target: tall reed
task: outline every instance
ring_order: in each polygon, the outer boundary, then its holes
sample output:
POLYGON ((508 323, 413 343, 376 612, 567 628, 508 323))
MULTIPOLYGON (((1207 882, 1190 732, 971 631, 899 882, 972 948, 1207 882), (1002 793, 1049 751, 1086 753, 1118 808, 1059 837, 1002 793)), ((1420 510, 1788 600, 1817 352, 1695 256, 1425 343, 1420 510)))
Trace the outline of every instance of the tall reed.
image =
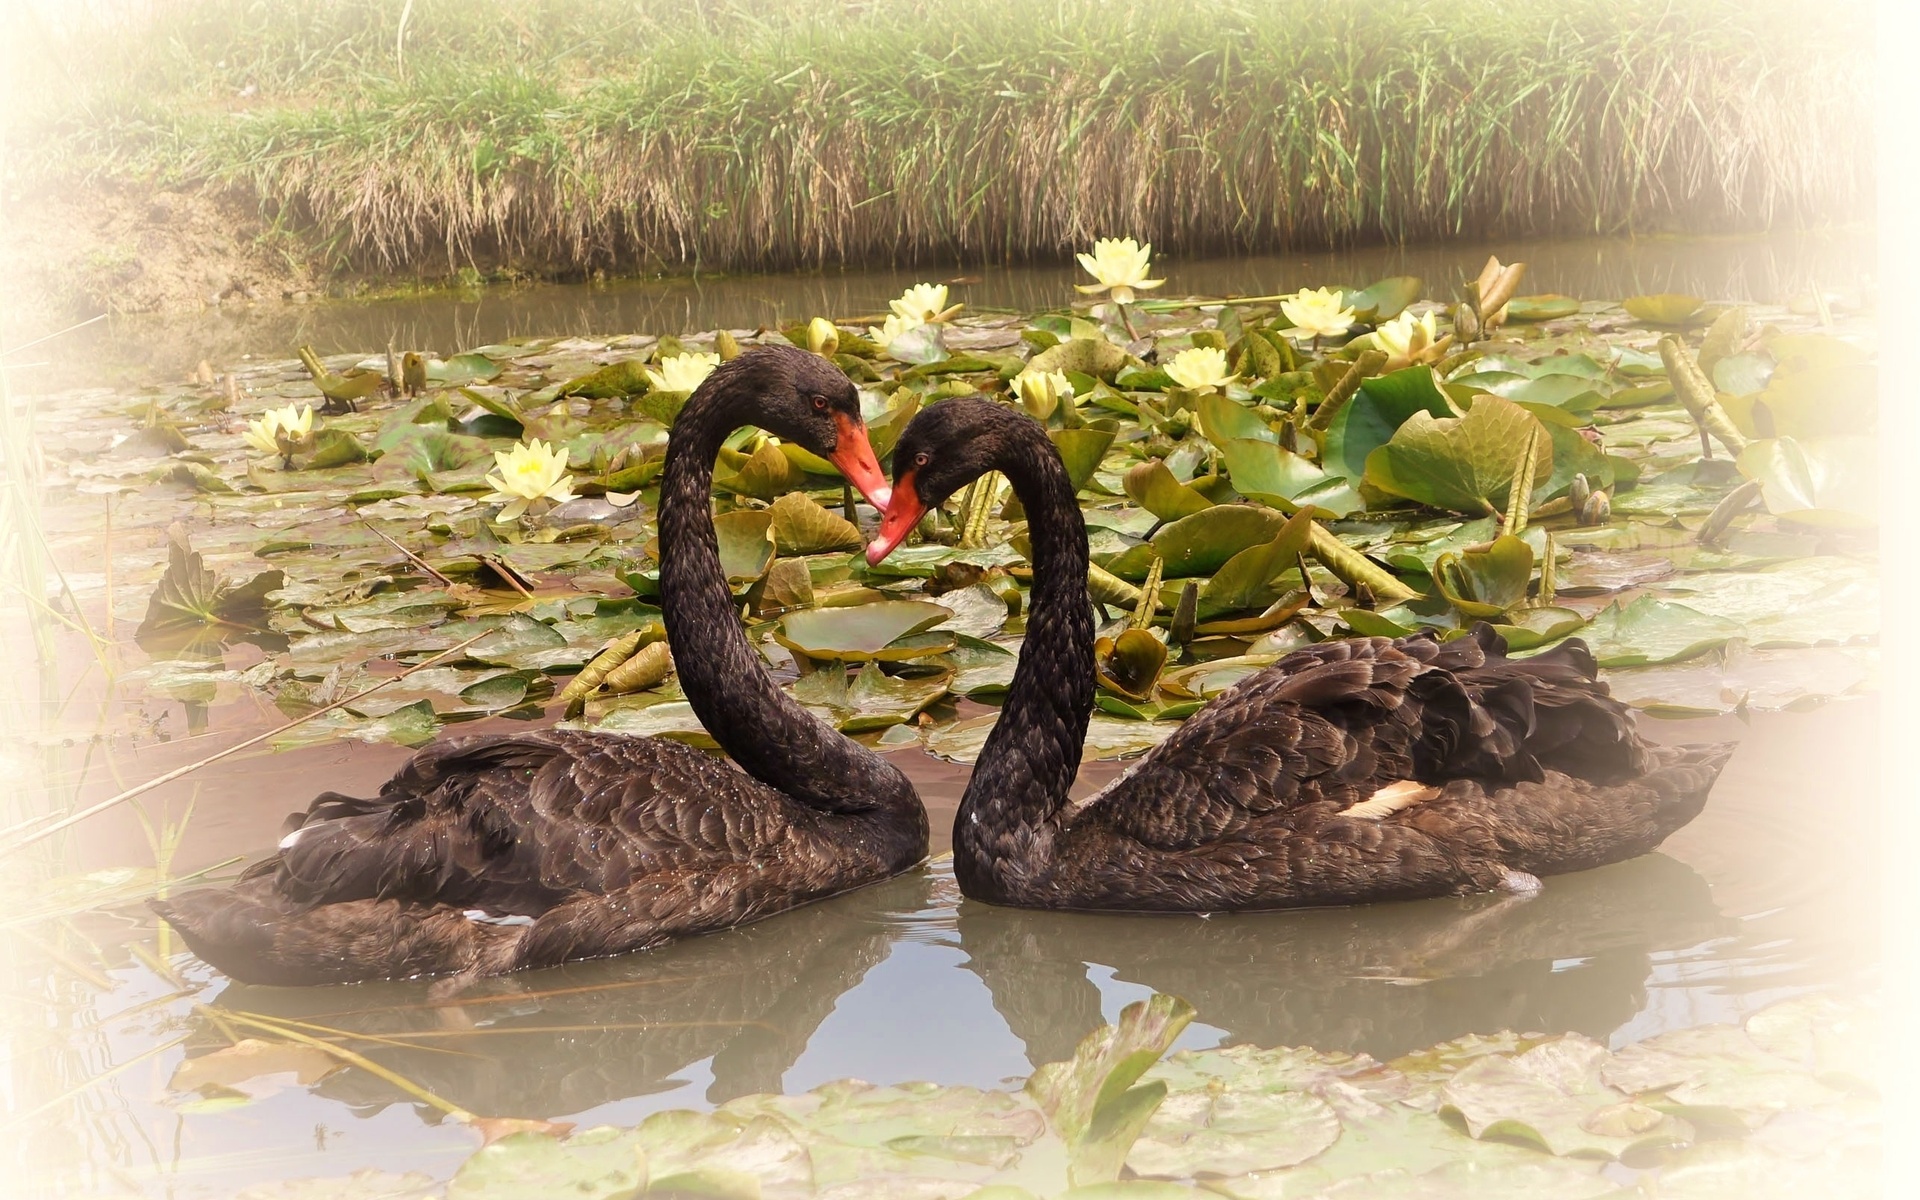
POLYGON ((342 264, 427 271, 507 262, 546 271, 688 265, 771 268, 849 261, 1054 257, 1101 234, 1127 232, 1180 252, 1542 233, 1702 230, 1859 218, 1869 212, 1873 185, 1867 7, 1854 0, 1810 8, 1783 0, 1393 0, 1176 5, 1154 0, 543 0, 419 0, 408 6, 371 0, 156 0, 153 13, 111 37, 79 27, 37 30, 38 71, 68 78, 68 91, 44 87, 15 132, 26 180, 137 179, 208 183, 257 197, 269 217, 318 234, 342 264))

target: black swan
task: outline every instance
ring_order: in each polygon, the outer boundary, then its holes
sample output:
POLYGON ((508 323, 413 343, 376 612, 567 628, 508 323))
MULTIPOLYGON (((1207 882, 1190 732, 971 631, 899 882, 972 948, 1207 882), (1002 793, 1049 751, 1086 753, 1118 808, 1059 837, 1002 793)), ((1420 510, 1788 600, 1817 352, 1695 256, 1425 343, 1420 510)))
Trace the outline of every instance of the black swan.
POLYGON ((1573 639, 1533 659, 1511 659, 1490 625, 1446 644, 1428 635, 1331 641, 1295 652, 1222 694, 1113 784, 1082 800, 1070 800, 1095 688, 1094 625, 1087 585, 1088 537, 1069 477, 1041 424, 985 399, 954 398, 921 411, 894 450, 894 495, 867 557, 876 563, 911 531, 924 512, 988 469, 1005 473, 1027 515, 1034 569, 1030 614, 1016 675, 957 812, 953 838, 956 876, 966 896, 995 904, 1054 909, 1213 912, 1346 904, 1540 886, 1536 876, 1589 868, 1644 854, 1699 812, 1732 746, 1658 747, 1637 736, 1627 707, 1611 698, 1585 645, 1573 639))
POLYGON ((152 904, 202 960, 249 984, 307 985, 436 974, 477 977, 619 953, 749 922, 896 875, 926 856, 929 826, 915 791, 899 769, 818 721, 774 684, 745 637, 722 571, 708 494, 722 440, 741 425, 758 424, 835 462, 869 497, 884 503, 887 494, 848 378, 828 361, 799 349, 764 346, 720 365, 691 396, 673 428, 660 481, 661 606, 686 699, 733 763, 673 741, 564 730, 452 739, 416 753, 371 801, 327 793, 317 798, 277 854, 252 867, 232 889, 204 889, 152 904))

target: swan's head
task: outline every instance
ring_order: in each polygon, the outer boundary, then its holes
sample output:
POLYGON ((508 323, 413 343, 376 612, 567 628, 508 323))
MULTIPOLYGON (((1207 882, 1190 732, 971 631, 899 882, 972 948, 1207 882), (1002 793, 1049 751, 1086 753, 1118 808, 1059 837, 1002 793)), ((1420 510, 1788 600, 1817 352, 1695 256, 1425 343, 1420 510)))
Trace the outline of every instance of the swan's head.
POLYGON ((829 461, 877 508, 885 510, 892 493, 869 441, 857 389, 840 368, 821 356, 787 345, 753 346, 715 370, 688 401, 690 405, 704 398, 702 392, 744 397, 748 407, 739 412, 742 418, 829 461))
POLYGON ((867 551, 868 562, 877 564, 906 538, 924 514, 984 473, 996 469, 1017 442, 1047 442, 1046 430, 1029 416, 983 398, 956 397, 936 402, 914 416, 893 452, 894 488, 879 530, 867 551))

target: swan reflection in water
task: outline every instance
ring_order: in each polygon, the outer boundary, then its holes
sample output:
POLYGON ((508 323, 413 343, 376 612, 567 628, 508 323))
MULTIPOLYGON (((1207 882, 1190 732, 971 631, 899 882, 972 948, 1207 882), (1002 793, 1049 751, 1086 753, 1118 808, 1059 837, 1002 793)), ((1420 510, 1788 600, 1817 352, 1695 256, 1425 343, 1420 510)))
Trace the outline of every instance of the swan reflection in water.
POLYGON ((1715 909, 1707 882, 1688 865, 1654 853, 1622 864, 1555 877, 1533 898, 1494 894, 1378 905, 1194 918, 1043 913, 964 902, 957 923, 968 966, 990 989, 995 1007, 1035 1064, 1069 1058, 1081 1037, 1106 1021, 1088 966, 1108 967, 1117 981, 1180 996, 1196 1007, 1198 1021, 1223 1031, 1222 1044, 1287 1045, 1369 1053, 1383 1059, 1469 1033, 1514 1029, 1579 1032, 1603 1039, 1644 1008, 1654 956, 1731 933, 1735 924, 1715 909))
MULTIPOLYGON (((1533 899, 1485 896, 1352 908, 1197 918, 1035 912, 961 901, 944 864, 747 927, 619 958, 482 981, 450 1002, 433 1003, 423 981, 304 990, 229 985, 213 1006, 303 1021, 389 1042, 355 1041, 354 1048, 450 1101, 481 1114, 558 1117, 686 1086, 690 1070, 706 1064, 709 1103, 782 1088, 786 1076, 838 1003, 905 939, 947 944, 986 986, 999 1017, 969 1027, 1006 1025, 1034 1065, 1069 1057, 1080 1038, 1106 1020, 1093 974, 1187 998, 1227 1044, 1304 1045, 1390 1056, 1467 1033, 1512 1028, 1579 1031, 1602 1039, 1645 1007, 1654 957, 1733 932, 1698 873, 1676 860, 1657 854, 1598 870, 1558 877, 1533 899)), ((413 1099, 367 1072, 345 1070, 320 1081, 314 1093, 362 1112, 413 1099)), ((914 988, 952 994, 954 981, 945 965, 912 981, 896 1003, 912 1006, 914 988)))

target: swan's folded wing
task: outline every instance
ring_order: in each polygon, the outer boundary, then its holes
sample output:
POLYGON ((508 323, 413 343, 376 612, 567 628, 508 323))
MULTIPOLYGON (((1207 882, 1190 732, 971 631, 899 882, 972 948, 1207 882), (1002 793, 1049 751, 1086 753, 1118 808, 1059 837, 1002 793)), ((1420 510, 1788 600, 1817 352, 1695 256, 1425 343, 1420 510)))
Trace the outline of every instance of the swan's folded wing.
POLYGON ((1412 769, 1410 753, 1418 715, 1407 703, 1407 687, 1422 666, 1383 638, 1329 643, 1294 654, 1224 693, 1118 781, 1078 806, 1072 822, 1097 821, 1150 845, 1174 849, 1218 840, 1239 825, 1330 802, 1342 807, 1371 793, 1381 780, 1406 778, 1412 769))
POLYGON ((379 898, 473 906, 496 912, 539 912, 576 890, 615 890, 652 871, 696 869, 704 864, 743 861, 776 845, 786 832, 790 802, 729 764, 678 742, 551 729, 509 736, 456 739, 422 750, 383 788, 381 803, 340 819, 319 811, 283 845, 275 871, 280 892, 308 904, 379 898))

